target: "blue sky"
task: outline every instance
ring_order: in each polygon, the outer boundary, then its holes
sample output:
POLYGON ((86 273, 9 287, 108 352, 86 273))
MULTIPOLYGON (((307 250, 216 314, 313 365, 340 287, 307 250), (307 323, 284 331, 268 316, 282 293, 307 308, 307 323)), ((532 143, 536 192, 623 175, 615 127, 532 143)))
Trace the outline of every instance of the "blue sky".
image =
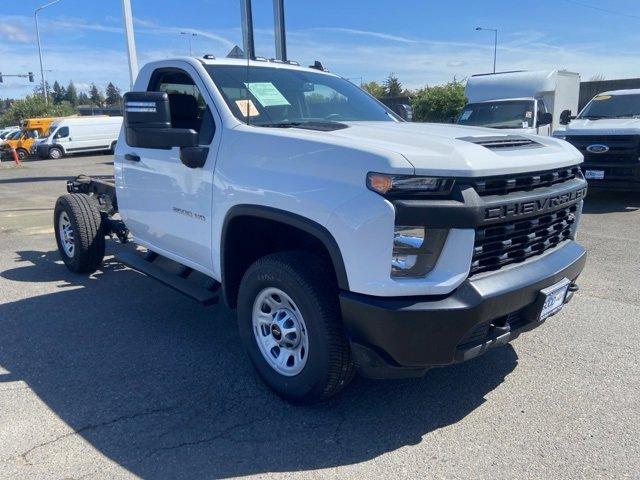
MULTIPOLYGON (((356 81, 383 80, 389 72, 395 72, 406 87, 414 88, 488 71, 492 67, 493 39, 491 32, 475 32, 475 26, 499 28, 498 70, 564 68, 581 73, 584 80, 600 73, 607 78, 640 77, 640 3, 636 0, 532 0, 528 1, 490 0, 433 1, 428 0, 286 0, 289 57, 305 64, 319 58, 330 70, 356 81)), ((110 80, 124 89, 129 85, 119 0, 63 0, 39 14, 47 79, 66 83, 71 79, 83 90, 93 81, 103 88, 110 80)), ((139 62, 187 54, 187 40, 178 33, 187 30, 198 34, 193 41, 194 54, 212 53, 223 57, 234 44, 241 44, 239 0, 132 0, 139 62)), ((0 15, 0 73, 39 72, 32 10, 46 0, 4 1, 0 15)), ((257 55, 274 56, 271 0, 254 0, 257 55)), ((33 85, 21 79, 6 78, 0 86, 0 98, 24 96, 32 91, 33 85)))

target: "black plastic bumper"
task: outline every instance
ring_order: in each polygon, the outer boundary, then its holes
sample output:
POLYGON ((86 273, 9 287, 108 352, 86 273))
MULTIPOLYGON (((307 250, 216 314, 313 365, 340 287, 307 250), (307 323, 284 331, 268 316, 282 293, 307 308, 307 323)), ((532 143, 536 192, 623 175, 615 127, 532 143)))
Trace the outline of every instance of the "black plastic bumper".
POLYGON ((586 263, 586 250, 574 241, 567 241, 556 248, 522 263, 510 266, 495 272, 480 274, 467 280, 448 296, 397 298, 373 297, 344 291, 340 298, 343 319, 352 344, 352 350, 361 374, 376 378, 386 378, 421 375, 427 368, 460 362, 476 357, 490 348, 509 342, 521 333, 542 324, 538 320, 540 309, 540 291, 567 278, 572 282, 572 291, 567 297, 567 302, 577 288, 574 283, 586 263))
POLYGON ((40 144, 36 146, 35 153, 36 156, 43 159, 48 157, 49 155, 50 145, 46 144, 40 144))

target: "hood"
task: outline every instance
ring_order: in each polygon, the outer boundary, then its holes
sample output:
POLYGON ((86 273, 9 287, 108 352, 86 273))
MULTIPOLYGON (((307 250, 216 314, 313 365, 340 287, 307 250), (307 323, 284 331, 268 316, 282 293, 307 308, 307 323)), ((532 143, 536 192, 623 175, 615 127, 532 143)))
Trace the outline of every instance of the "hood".
MULTIPOLYGON (((566 167, 580 163, 583 158, 579 151, 566 142, 552 138, 533 135, 506 133, 499 130, 448 124, 437 124, 398 122, 346 122, 350 128, 333 131, 329 135, 347 140, 355 147, 360 145, 393 152, 402 156, 414 167, 416 174, 467 177, 522 173, 566 167), (475 143, 483 139, 515 137, 534 141, 533 146, 494 149, 475 143)), ((327 133, 313 132, 314 136, 327 133)))
POLYGON ((634 118, 622 118, 620 119, 602 119, 598 120, 580 119, 574 119, 566 127, 562 133, 564 135, 640 135, 640 119, 634 118))

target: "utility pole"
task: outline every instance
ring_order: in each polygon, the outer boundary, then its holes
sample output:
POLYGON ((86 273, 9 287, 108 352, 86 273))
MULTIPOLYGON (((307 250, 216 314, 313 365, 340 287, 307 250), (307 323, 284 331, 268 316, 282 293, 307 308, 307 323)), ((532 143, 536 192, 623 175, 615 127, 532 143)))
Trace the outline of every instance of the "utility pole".
POLYGON ((40 35, 39 30, 38 17, 38 13, 42 10, 57 3, 62 0, 55 0, 51 2, 41 6, 37 8, 34 12, 35 25, 36 31, 38 51, 39 55, 39 59, 41 74, 42 87, 45 103, 48 103, 48 94, 46 86, 46 82, 44 74, 44 70, 42 52, 40 35))
POLYGON ((494 49, 493 68, 493 72, 495 75, 496 71, 497 47, 498 29, 490 28, 476 27, 476 31, 492 31, 494 34, 494 49))
POLYGON ((254 29, 253 27, 252 4, 251 0, 240 0, 241 4, 242 34, 243 32, 243 45, 245 58, 250 59, 255 59, 254 29))
POLYGON ((132 90, 138 71, 138 65, 135 42, 133 26, 133 20, 130 0, 122 0, 123 19, 124 23, 126 42, 127 53, 129 66, 130 80, 130 87, 132 90))

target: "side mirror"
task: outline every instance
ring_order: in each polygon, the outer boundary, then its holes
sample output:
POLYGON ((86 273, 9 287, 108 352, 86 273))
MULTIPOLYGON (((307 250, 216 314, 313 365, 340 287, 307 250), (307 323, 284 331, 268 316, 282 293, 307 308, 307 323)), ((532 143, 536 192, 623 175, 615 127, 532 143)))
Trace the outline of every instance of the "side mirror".
POLYGON ((539 119, 538 120, 538 125, 536 126, 543 126, 551 124, 553 121, 553 117, 551 113, 547 112, 541 114, 539 119))
POLYGON ((124 95, 124 124, 126 141, 129 146, 143 148, 169 149, 173 147, 197 147, 199 136, 194 129, 172 128, 168 93, 162 92, 129 92, 124 95))
POLYGON ((562 125, 568 125, 573 117, 571 116, 572 112, 569 110, 565 110, 561 112, 559 122, 562 125))

